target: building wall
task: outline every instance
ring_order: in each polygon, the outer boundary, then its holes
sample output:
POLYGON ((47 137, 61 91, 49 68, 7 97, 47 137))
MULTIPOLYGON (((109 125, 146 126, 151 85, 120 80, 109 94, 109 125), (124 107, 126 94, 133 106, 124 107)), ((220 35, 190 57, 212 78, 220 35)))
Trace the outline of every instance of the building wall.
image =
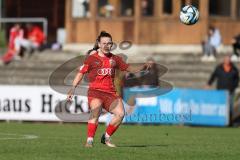
MULTIPOLYGON (((231 0, 231 17, 209 17, 209 6, 210 0, 199 0, 200 19, 198 23, 192 26, 185 25, 179 22, 179 14, 182 0, 172 0, 172 15, 167 15, 163 13, 163 0, 153 0, 155 4, 154 7, 154 16, 146 17, 141 16, 141 0, 134 0, 134 16, 130 17, 119 17, 116 12, 111 18, 105 18, 97 16, 98 8, 97 9, 98 0, 91 0, 89 10, 91 14, 90 18, 72 18, 72 4, 73 0, 68 0, 66 3, 66 19, 67 43, 93 43, 101 29, 109 32, 113 35, 114 41, 119 42, 126 40, 132 41, 136 44, 199 44, 203 40, 207 33, 208 28, 211 24, 220 29, 223 39, 224 44, 230 44, 232 37, 240 32, 240 20, 235 16, 236 8, 236 0, 231 0)), ((119 0, 111 0, 111 2, 117 9, 119 6, 119 0)), ((185 0, 185 4, 191 3, 191 0, 185 0)))

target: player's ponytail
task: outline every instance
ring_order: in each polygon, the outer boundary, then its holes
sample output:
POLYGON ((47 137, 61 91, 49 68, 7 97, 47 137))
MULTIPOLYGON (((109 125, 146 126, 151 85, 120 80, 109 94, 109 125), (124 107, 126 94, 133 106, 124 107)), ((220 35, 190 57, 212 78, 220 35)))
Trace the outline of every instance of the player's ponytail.
POLYGON ((88 55, 93 51, 97 51, 99 49, 98 44, 98 40, 97 38, 93 48, 89 50, 88 49, 87 55, 88 55))
POLYGON ((99 49, 98 45, 98 41, 99 43, 102 37, 107 37, 111 38, 112 41, 112 37, 111 34, 110 34, 105 31, 101 31, 97 38, 93 48, 88 51, 87 54, 88 55, 93 51, 97 51, 99 49))

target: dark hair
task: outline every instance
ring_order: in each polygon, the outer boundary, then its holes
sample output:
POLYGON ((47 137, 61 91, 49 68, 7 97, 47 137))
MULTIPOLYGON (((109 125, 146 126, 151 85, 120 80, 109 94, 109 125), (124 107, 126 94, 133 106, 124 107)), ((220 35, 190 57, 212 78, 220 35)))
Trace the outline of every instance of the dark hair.
POLYGON ((97 40, 100 41, 101 38, 104 37, 109 37, 112 41, 112 37, 111 34, 110 34, 105 31, 101 31, 100 35, 99 35, 97 40))
POLYGON ((210 25, 209 27, 209 31, 210 30, 214 31, 215 29, 216 28, 212 25, 210 25))
POLYGON ((107 37, 111 38, 112 41, 112 37, 111 34, 110 34, 105 31, 101 31, 97 38, 93 48, 87 52, 87 56, 88 55, 93 51, 95 50, 96 52, 99 48, 98 45, 98 41, 99 43, 102 37, 107 37))

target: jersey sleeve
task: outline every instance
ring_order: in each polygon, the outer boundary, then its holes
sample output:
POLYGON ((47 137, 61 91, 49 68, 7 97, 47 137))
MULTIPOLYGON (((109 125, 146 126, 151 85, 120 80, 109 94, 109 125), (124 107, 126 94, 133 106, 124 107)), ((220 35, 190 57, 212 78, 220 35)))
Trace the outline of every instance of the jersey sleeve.
POLYGON ((125 63, 122 59, 121 57, 117 56, 116 57, 116 61, 118 69, 120 69, 122 71, 126 71, 129 66, 129 64, 125 63))
POLYGON ((84 74, 89 71, 90 66, 89 68, 91 60, 91 56, 88 56, 85 60, 83 65, 79 67, 79 73, 83 73, 84 74))

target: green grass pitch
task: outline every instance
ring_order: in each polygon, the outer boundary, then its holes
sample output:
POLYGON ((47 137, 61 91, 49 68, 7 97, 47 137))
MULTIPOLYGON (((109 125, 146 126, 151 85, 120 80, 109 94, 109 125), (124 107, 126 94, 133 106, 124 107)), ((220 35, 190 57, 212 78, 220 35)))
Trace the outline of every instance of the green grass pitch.
POLYGON ((95 139, 94 148, 85 148, 84 145, 86 138, 86 124, 82 124, 34 123, 20 123, 14 122, 8 123, 4 122, 0 122, 0 160, 105 160, 109 159, 114 160, 169 160, 167 159, 176 160, 174 159, 191 160, 195 159, 204 160, 212 160, 227 159, 231 160, 240 158, 240 128, 219 128, 197 127, 166 126, 138 125, 122 125, 112 138, 114 143, 119 146, 116 148, 108 148, 100 143, 100 138, 105 129, 105 125, 99 125, 95 139))

